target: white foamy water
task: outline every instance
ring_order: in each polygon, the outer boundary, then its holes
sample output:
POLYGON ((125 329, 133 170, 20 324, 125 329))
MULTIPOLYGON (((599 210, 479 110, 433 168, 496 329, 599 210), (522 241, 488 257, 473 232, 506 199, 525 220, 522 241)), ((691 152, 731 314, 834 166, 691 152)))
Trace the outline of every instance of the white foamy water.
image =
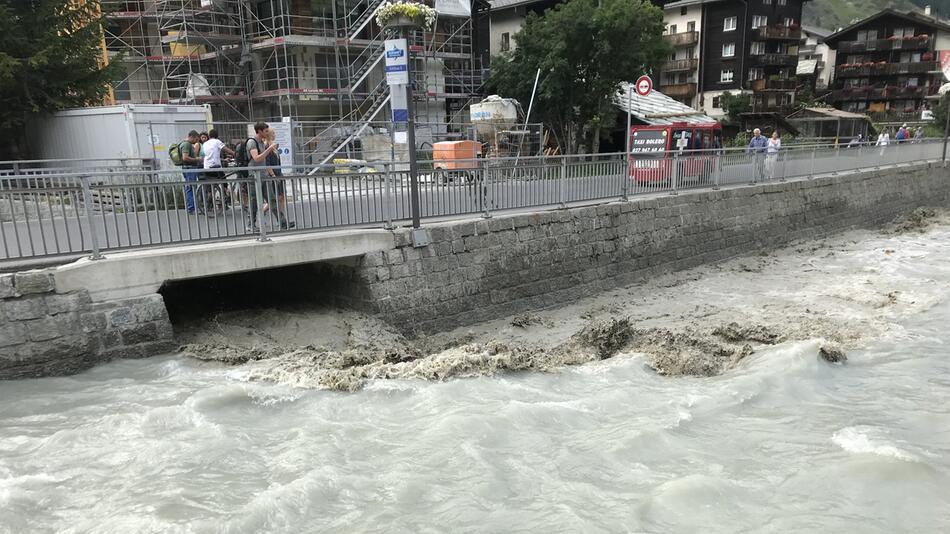
POLYGON ((681 294, 671 310, 701 309, 684 320, 702 321, 705 303, 763 315, 780 303, 801 302, 843 321, 856 320, 869 336, 848 351, 848 363, 834 366, 816 358, 823 332, 763 347, 718 377, 678 378, 656 376, 642 355, 628 354, 552 373, 513 373, 445 381, 375 380, 355 394, 244 380, 243 368, 173 356, 108 364, 74 377, 0 383, 0 532, 146 533, 151 532, 654 532, 950 532, 950 279, 950 228, 942 227, 922 235, 883 236, 867 232, 850 234, 822 250, 789 251, 750 271, 714 270, 670 290, 681 294))

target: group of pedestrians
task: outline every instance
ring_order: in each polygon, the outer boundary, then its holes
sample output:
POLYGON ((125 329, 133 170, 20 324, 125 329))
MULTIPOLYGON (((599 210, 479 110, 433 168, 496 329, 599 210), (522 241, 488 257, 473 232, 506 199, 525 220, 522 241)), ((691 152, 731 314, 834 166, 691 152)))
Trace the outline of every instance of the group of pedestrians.
POLYGON ((754 157, 754 165, 753 178, 750 184, 754 184, 767 179, 771 181, 774 177, 776 164, 781 146, 781 139, 777 130, 773 131, 772 135, 769 139, 763 136, 759 128, 755 128, 746 151, 754 157))
MULTIPOLYGON (((281 177, 279 150, 274 129, 264 122, 259 122, 254 125, 255 134, 233 149, 219 139, 218 132, 214 129, 200 133, 195 130, 189 132, 186 139, 179 143, 177 148, 185 182, 197 182, 203 180, 223 180, 227 177, 223 171, 223 154, 235 159, 236 166, 249 169, 236 171, 239 178, 259 178, 261 182, 262 210, 265 215, 269 212, 276 214, 281 229, 293 228, 295 223, 287 220, 285 184, 282 180, 274 179, 281 177)), ((185 205, 188 214, 201 214, 216 215, 214 194, 215 188, 211 186, 198 186, 186 185, 184 189, 185 205)), ((254 183, 243 180, 240 187, 240 198, 244 207, 247 232, 259 232, 258 201, 258 190, 254 183)), ((216 188, 221 191, 221 199, 224 209, 230 206, 231 197, 228 185, 216 188)))

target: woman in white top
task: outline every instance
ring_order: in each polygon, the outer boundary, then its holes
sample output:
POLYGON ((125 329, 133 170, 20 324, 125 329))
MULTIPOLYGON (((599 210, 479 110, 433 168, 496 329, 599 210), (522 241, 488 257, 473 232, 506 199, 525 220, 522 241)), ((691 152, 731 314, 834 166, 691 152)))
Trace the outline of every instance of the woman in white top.
POLYGON ((887 131, 882 131, 879 135, 877 141, 877 146, 888 146, 890 139, 890 137, 887 131))
POLYGON ((768 140, 766 148, 766 161, 765 163, 768 180, 772 180, 774 177, 775 168, 778 157, 778 153, 781 147, 781 141, 777 131, 773 131, 772 137, 768 140))

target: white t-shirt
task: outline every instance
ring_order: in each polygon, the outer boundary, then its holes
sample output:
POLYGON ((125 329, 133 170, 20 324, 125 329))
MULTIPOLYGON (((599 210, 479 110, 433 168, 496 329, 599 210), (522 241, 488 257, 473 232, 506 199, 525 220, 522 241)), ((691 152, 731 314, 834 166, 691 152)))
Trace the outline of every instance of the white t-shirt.
POLYGON ((776 154, 781 147, 781 143, 780 139, 776 139, 770 138, 768 142, 767 149, 767 154, 776 154))
POLYGON ((205 169, 213 168, 221 166, 221 152, 225 144, 218 139, 212 138, 201 145, 205 155, 204 164, 205 169))

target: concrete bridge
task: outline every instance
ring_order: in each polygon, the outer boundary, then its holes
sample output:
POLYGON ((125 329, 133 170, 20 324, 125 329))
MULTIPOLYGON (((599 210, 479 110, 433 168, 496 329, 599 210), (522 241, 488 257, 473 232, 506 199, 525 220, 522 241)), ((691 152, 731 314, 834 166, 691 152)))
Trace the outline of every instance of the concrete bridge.
POLYGON ((669 272, 773 248, 797 239, 813 238, 845 229, 878 225, 920 205, 945 206, 950 202, 950 177, 942 163, 917 163, 764 184, 688 190, 675 195, 657 194, 560 209, 426 222, 427 245, 414 247, 409 229, 359 229, 272 237, 270 241, 232 241, 109 253, 104 260, 84 259, 58 267, 0 275, 0 379, 70 373, 113 358, 148 356, 176 348, 162 287, 170 282, 300 265, 314 267, 300 276, 321 278, 322 287, 312 290, 303 279, 285 281, 315 302, 328 302, 377 313, 408 333, 423 333, 486 320, 529 309, 548 307, 669 272))

